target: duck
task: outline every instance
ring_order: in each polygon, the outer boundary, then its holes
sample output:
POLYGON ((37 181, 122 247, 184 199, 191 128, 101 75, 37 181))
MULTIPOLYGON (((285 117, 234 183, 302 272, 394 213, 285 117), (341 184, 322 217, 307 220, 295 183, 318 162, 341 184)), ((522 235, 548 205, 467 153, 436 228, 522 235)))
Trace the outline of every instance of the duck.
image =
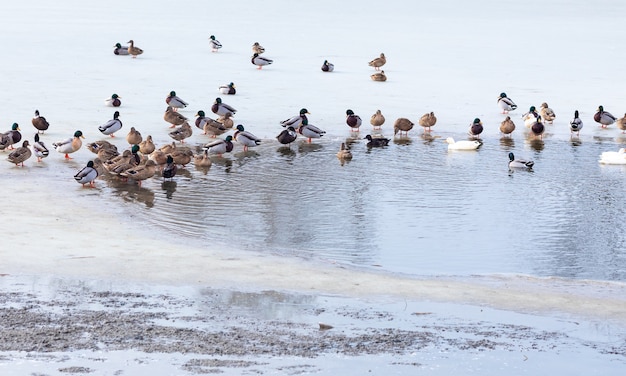
POLYGON ((156 150, 148 156, 148 159, 152 160, 159 166, 165 165, 167 162, 167 156, 171 154, 167 153, 166 153, 160 150, 156 150))
POLYGON ((363 138, 368 140, 367 144, 367 147, 379 147, 388 146, 390 139, 382 137, 372 137, 372 136, 368 134, 363 138))
POLYGON ((532 169, 534 165, 534 161, 530 160, 520 159, 515 159, 514 153, 510 152, 509 151, 508 157, 509 155, 509 160, 508 164, 509 170, 516 169, 525 169, 530 170, 532 169))
POLYGON ((216 98, 211 108, 211 111, 215 114, 219 116, 222 116, 228 113, 232 115, 234 115, 237 111, 236 109, 229 105, 223 102, 222 101, 220 97, 216 98))
POLYGON ((178 148, 178 149, 171 153, 170 155, 171 155, 173 159, 175 164, 181 165, 185 168, 185 165, 189 164, 193 158, 193 152, 191 149, 187 148, 178 148))
POLYGON ((345 142, 342 142, 339 150, 336 155, 338 159, 343 160, 351 160, 353 157, 351 151, 345 142))
POLYGON ((95 179, 99 176, 99 172, 95 167, 93 160, 90 160, 85 167, 80 170, 74 175, 74 179, 80 184, 84 187, 86 183, 91 187, 95 187, 95 179))
MULTIPOLYGON (((106 171, 113 173, 116 169, 118 165, 127 165, 131 164, 131 160, 133 157, 131 150, 126 149, 119 155, 109 159, 103 162, 102 163, 106 171)), ((129 168, 135 165, 134 164, 131 166, 129 168)))
POLYGON ((381 53, 379 57, 375 58, 368 63, 368 65, 375 68, 375 70, 380 70, 380 66, 381 67, 386 64, 386 58, 384 54, 385 53, 381 53))
POLYGON ((218 122, 224 126, 227 130, 230 129, 232 129, 234 125, 234 121, 231 119, 232 115, 232 113, 226 113, 218 118, 217 121, 218 122))
POLYGON ((297 134, 295 128, 292 126, 288 126, 288 127, 280 132, 276 137, 276 138, 279 142, 280 143, 284 145, 288 145, 295 141, 297 138, 297 134))
POLYGON ((245 130, 244 125, 240 124, 235 128, 238 130, 234 133, 233 137, 236 141, 244 146, 244 151, 247 151, 249 147, 253 147, 257 146, 261 143, 261 139, 260 139, 251 133, 245 130))
POLYGON ((152 160, 148 160, 145 164, 137 166, 120 173, 121 176, 131 179, 137 182, 140 187, 143 180, 147 180, 147 179, 152 177, 156 174, 157 167, 156 163, 152 160))
POLYGON ((622 133, 626 133, 626 113, 623 117, 616 120, 616 125, 619 130, 622 130, 622 133))
POLYGON ((257 66, 257 69, 261 70, 263 66, 269 65, 273 63, 273 60, 259 55, 258 53, 254 53, 252 57, 251 58, 251 62, 252 64, 257 66))
POLYGON ((99 141, 92 142, 87 144, 86 147, 88 150, 97 155, 99 151, 103 150, 107 150, 111 149, 117 151, 117 147, 113 144, 108 141, 104 140, 97 140, 99 141))
POLYGON ((304 121, 308 121, 306 114, 310 114, 306 108, 302 108, 299 112, 299 115, 294 116, 280 122, 280 123, 283 127, 287 127, 291 126, 295 128, 299 127, 302 123, 304 121))
POLYGON ((184 144, 186 138, 188 138, 192 136, 192 129, 188 122, 184 122, 181 126, 170 132, 167 134, 175 140, 179 141, 184 144))
POLYGON ((423 115, 421 117, 418 123, 424 128, 424 130, 429 132, 431 131, 431 127, 435 125, 437 121, 437 119, 434 113, 435 112, 430 112, 423 115))
POLYGON ((184 108, 188 106, 188 103, 183 100, 182 98, 178 97, 175 91, 170 91, 169 95, 167 96, 165 100, 166 104, 170 107, 175 111, 179 109, 184 108))
POLYGON ((82 131, 77 130, 72 137, 61 141, 55 142, 52 144, 56 151, 60 153, 65 154, 65 159, 73 159, 68 155, 77 151, 81 148, 82 144, 82 140, 80 140, 84 138, 82 131))
POLYGON ((105 168, 104 167, 102 160, 101 161, 99 157, 97 157, 93 159, 93 166, 96 170, 98 174, 98 176, 102 176, 103 175, 107 172, 105 168))
POLYGON ((327 61, 329 60, 324 60, 323 64, 321 68, 322 71, 325 72, 333 72, 334 70, 334 64, 333 64, 327 61))
POLYGON ((103 148, 99 150, 96 154, 97 154, 97 158, 101 160, 102 161, 107 161, 118 156, 120 154, 116 147, 111 148, 103 148))
POLYGON ((136 58, 137 56, 142 54, 144 52, 141 48, 137 47, 134 45, 134 41, 132 39, 127 42, 129 44, 128 49, 129 54, 132 55, 132 58, 136 58))
POLYGON ((176 175, 177 171, 177 166, 175 162, 174 164, 174 159, 171 155, 167 155, 166 160, 166 166, 163 168, 162 173, 162 177, 166 179, 171 179, 176 175))
POLYGON ((532 125, 531 126, 531 131, 534 136, 538 136, 541 139, 543 136, 544 131, 545 133, 545 127, 542 121, 543 120, 540 115, 538 118, 537 116, 536 122, 532 125))
POLYGON ((116 43, 114 46, 114 48, 113 53, 116 55, 129 55, 128 47, 124 46, 123 47, 120 43, 116 43))
POLYGON ((314 125, 308 123, 308 119, 307 121, 303 121, 297 129, 298 133, 307 138, 309 143, 312 141, 312 138, 320 138, 327 132, 319 128, 314 125))
POLYGON ((380 130, 385 121, 385 117, 379 109, 371 116, 370 120, 370 124, 372 125, 374 130, 380 130))
POLYGON ((387 78, 384 71, 382 70, 379 72, 375 73, 370 76, 373 81, 376 81, 383 82, 387 80, 387 78))
POLYGON ((41 116, 38 110, 37 111, 36 109, 33 117, 31 121, 33 126, 37 129, 37 131, 42 133, 47 130, 48 130, 49 126, 49 124, 45 117, 41 116))
POLYGON ((394 124, 394 136, 399 132, 401 137, 402 136, 402 132, 404 132, 406 136, 410 130, 414 127, 414 123, 408 119, 406 118, 397 118, 394 124))
POLYGON ((4 133, 0 137, 0 150, 4 150, 8 148, 10 150, 14 149, 13 145, 19 143, 22 138, 20 131, 19 125, 17 123, 13 123, 10 130, 4 133))
POLYGON ((227 83, 229 84, 219 86, 219 88, 218 89, 221 94, 228 95, 235 95, 236 93, 236 87, 233 82, 227 83))
POLYGON ((212 52, 216 52, 220 49, 222 48, 222 44, 218 41, 214 35, 211 35, 209 38, 209 43, 211 47, 212 52))
POLYGON ((122 155, 123 157, 119 159, 116 163, 107 167, 108 171, 112 174, 124 177, 122 174, 126 171, 141 165, 141 157, 137 153, 139 149, 138 145, 134 145, 130 150, 125 150, 122 155))
MULTIPOLYGON (((570 122, 570 130, 573 135, 575 131, 578 136, 580 131, 583 127, 583 121, 580 119, 578 110, 575 110, 574 117, 570 122)), ((626 114, 625 117, 626 119, 626 114)))
POLYGON ((141 133, 134 128, 136 127, 131 127, 130 131, 129 132, 126 137, 126 141, 131 145, 137 145, 142 142, 143 139, 141 133))
POLYGON ((156 148, 151 135, 148 135, 145 140, 143 140, 138 144, 139 146, 139 150, 142 154, 147 155, 151 154, 156 148))
POLYGON ((512 120, 510 116, 507 116, 501 123, 499 129, 502 134, 510 136, 515 129, 515 124, 512 120))
POLYGON ((346 112, 346 122, 349 127, 350 127, 350 131, 358 132, 360 127, 362 123, 361 117, 357 115, 350 109, 349 108, 346 112))
POLYGON ((540 113, 540 115, 543 121, 548 124, 552 124, 556 116, 554 112, 548 105, 545 101, 544 103, 541 104, 540 113))
POLYGON ((614 117, 610 112, 604 110, 603 106, 601 105, 600 104, 597 111, 594 115, 594 121, 595 121, 600 124, 602 128, 605 128, 614 123, 616 119, 615 115, 614 117))
POLYGON ((231 152, 233 149, 232 136, 228 135, 225 139, 219 139, 204 145, 203 149, 207 150, 209 154, 216 154, 220 156, 227 152, 231 152))
POLYGON ((32 156, 32 153, 29 147, 29 140, 24 140, 21 147, 17 148, 10 153, 7 158, 8 161, 15 164, 15 165, 19 165, 24 166, 24 162, 32 156))
POLYGON ((207 168, 211 166, 212 165, 212 161, 211 160, 207 149, 204 149, 202 153, 194 156, 194 165, 197 167, 207 168))
POLYGON ((170 128, 173 128, 178 125, 182 125, 184 122, 188 120, 185 116, 176 112, 172 106, 167 106, 166 110, 163 117, 165 121, 171 124, 170 128))
POLYGON ((99 131, 103 134, 105 135, 109 135, 111 138, 115 137, 114 133, 118 131, 122 128, 122 123, 119 119, 120 114, 119 111, 115 111, 112 119, 108 121, 104 124, 98 127, 99 131))
POLYGON ((160 147, 159 150, 160 151, 166 154, 169 154, 174 152, 177 148, 176 142, 175 141, 170 144, 167 144, 160 147))
POLYGON ((111 97, 105 100, 105 105, 109 107, 117 107, 121 106, 121 98, 120 96, 116 94, 112 94, 111 97))
POLYGON ((43 141, 40 141, 39 133, 35 133, 34 140, 33 149, 34 153, 37 158, 37 162, 41 162, 43 158, 47 157, 49 155, 49 151, 43 141))
POLYGON ((617 152, 611 151, 601 153, 599 163, 604 164, 613 164, 622 165, 626 164, 626 148, 620 148, 617 152))
POLYGON ((448 137, 445 141, 448 145, 448 150, 477 150, 482 144, 482 142, 475 140, 465 140, 455 141, 452 137, 448 137))
POLYGON ((252 50, 253 54, 261 54, 265 52, 265 48, 262 46, 257 42, 255 42, 252 46, 252 50))
POLYGON ((503 114, 507 114, 510 111, 517 109, 517 106, 512 99, 508 97, 506 93, 502 92, 498 98, 497 101, 498 106, 501 108, 503 114))
POLYGON ((195 124, 198 128, 202 129, 205 135, 208 135, 213 138, 224 133, 228 130, 222 123, 218 121, 208 117, 206 117, 204 111, 199 111, 196 115, 197 117, 195 124))
POLYGON ((470 124, 468 134, 469 132, 469 136, 476 139, 480 137, 480 135, 483 131, 483 126, 481 121, 479 118, 475 118, 473 122, 470 124))
POLYGON ((536 110, 535 106, 530 106, 528 112, 522 115, 522 118, 526 127, 529 128, 535 123, 537 119, 540 115, 539 114, 536 110))

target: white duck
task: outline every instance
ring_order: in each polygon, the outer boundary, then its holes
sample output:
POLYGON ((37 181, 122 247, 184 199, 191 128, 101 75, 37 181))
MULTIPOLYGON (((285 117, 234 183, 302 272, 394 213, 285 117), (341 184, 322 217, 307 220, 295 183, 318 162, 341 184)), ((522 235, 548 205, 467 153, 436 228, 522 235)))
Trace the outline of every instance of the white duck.
POLYGON ((482 144, 479 140, 465 140, 455 141, 452 137, 448 137, 445 141, 448 145, 448 150, 475 150, 479 148, 482 144))
POLYGON ((620 148, 617 152, 611 151, 607 152, 603 152, 600 156, 599 163, 603 164, 622 165, 626 164, 626 148, 620 148))

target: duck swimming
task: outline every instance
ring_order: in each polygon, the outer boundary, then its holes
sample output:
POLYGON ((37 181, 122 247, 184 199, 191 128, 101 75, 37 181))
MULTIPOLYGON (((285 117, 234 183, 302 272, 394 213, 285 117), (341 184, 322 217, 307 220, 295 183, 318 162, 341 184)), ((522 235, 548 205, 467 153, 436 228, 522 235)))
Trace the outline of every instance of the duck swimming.
POLYGON ((479 141, 475 140, 464 140, 456 141, 451 137, 449 137, 445 140, 448 145, 448 150, 476 150, 483 144, 479 141))
POLYGON ((375 147, 379 147, 388 146, 390 139, 382 137, 372 137, 372 136, 368 134, 363 138, 368 140, 367 144, 366 144, 368 148, 375 147))
POLYGON ((509 156, 509 160, 508 164, 509 170, 516 169, 525 169, 530 170, 534 167, 534 162, 531 160, 517 159, 516 160, 514 155, 511 151, 508 155, 509 156))

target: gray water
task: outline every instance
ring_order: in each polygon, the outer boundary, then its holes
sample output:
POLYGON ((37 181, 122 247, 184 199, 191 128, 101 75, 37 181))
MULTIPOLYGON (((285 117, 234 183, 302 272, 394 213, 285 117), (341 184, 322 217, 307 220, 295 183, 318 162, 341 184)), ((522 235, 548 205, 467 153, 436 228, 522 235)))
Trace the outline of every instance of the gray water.
POLYGON ((239 147, 234 154, 214 158, 211 169, 201 170, 189 165, 170 183, 157 178, 144 182, 143 186, 107 179, 108 194, 118 195, 137 221, 160 229, 163 236, 175 241, 193 242, 210 248, 214 244, 276 254, 417 275, 461 275, 511 273, 572 278, 626 281, 626 239, 623 217, 625 210, 626 167, 600 165, 597 161, 601 151, 618 150, 614 139, 595 136, 571 140, 567 137, 547 137, 544 141, 518 138, 486 138, 477 152, 448 152, 442 136, 426 137, 419 130, 404 138, 396 137, 388 147, 368 149, 362 137, 342 139, 321 139, 309 144, 300 139, 289 148, 270 140, 244 154, 239 147), (534 159, 534 171, 508 171, 508 151, 513 151, 518 158, 534 159), (352 142, 353 160, 343 164, 335 156, 341 141, 352 142))

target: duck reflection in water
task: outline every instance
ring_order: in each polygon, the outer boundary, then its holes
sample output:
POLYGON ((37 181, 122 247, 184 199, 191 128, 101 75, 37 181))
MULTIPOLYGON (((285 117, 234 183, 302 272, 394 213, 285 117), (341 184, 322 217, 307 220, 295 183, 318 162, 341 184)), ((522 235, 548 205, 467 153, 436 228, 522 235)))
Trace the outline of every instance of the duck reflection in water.
POLYGON ((177 182, 173 180, 166 180, 168 181, 163 181, 161 185, 161 188, 165 193, 167 199, 171 199, 173 198, 173 194, 176 190, 177 184, 177 182))
POLYGON ((500 139, 500 144, 504 150, 508 150, 514 148, 515 144, 515 142, 513 138, 509 136, 502 136, 500 139))

